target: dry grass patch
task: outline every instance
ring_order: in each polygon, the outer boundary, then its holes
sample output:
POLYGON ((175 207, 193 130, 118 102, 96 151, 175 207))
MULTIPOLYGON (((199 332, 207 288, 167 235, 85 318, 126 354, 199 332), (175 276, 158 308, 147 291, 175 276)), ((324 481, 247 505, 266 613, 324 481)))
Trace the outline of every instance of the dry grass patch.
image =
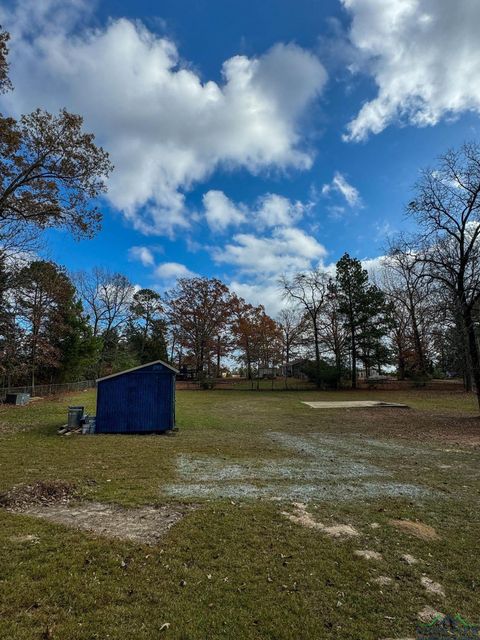
POLYGON ((408 520, 399 520, 393 519, 389 520, 389 524, 406 533, 424 540, 434 540, 439 539, 439 536, 434 528, 421 522, 416 522, 408 520))

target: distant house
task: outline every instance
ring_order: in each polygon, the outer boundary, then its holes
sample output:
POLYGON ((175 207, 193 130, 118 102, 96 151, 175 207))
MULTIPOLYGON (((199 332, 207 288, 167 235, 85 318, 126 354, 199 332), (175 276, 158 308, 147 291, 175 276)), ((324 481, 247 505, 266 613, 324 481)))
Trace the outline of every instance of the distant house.
POLYGON ((378 367, 371 367, 367 376, 367 371, 363 368, 357 368, 357 381, 365 381, 369 379, 374 379, 389 378, 381 373, 378 367))
POLYGON ((195 366, 185 365, 181 365, 179 371, 177 375, 177 380, 184 381, 189 380, 193 380, 197 378, 197 372, 195 366))
POLYGON ((282 368, 280 367, 259 367, 258 372, 258 377, 261 378, 274 378, 282 375, 282 368))

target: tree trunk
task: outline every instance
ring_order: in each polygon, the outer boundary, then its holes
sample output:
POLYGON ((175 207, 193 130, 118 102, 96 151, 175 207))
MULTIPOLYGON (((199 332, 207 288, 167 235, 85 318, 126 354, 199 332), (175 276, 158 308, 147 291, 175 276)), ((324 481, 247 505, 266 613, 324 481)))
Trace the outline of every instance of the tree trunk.
POLYGON ((480 410, 480 356, 474 322, 470 307, 463 304, 462 313, 468 340, 468 347, 473 379, 474 381, 478 404, 480 410))
POLYGON ((465 358, 464 371, 463 379, 464 381, 464 387, 466 392, 472 392, 473 390, 473 383, 470 364, 467 358, 465 358))
POLYGON ((352 367, 351 377, 352 381, 352 389, 357 389, 357 365, 356 342, 356 338, 354 329, 352 329, 351 340, 351 347, 352 351, 351 355, 352 359, 351 363, 352 367))
POLYGON ((35 396, 35 380, 36 358, 36 341, 35 343, 36 338, 34 336, 34 341, 32 345, 31 356, 31 388, 32 386, 31 393, 32 397, 35 396))
POLYGON ((457 317, 457 326, 459 331, 461 343, 463 366, 463 375, 465 391, 468 392, 473 392, 472 364, 469 352, 469 342, 468 333, 466 327, 466 322, 462 323, 465 326, 459 326, 458 319, 457 317))
POLYGON ((320 387, 320 353, 319 340, 318 329, 316 321, 313 322, 314 336, 315 351, 316 367, 316 385, 319 389, 320 387))
POLYGON ((334 348, 335 364, 337 372, 337 373, 340 377, 342 369, 341 355, 341 351, 340 347, 337 343, 334 348))
POLYGON ((422 342, 415 313, 412 307, 410 313, 412 324, 412 329, 417 360, 421 374, 424 374, 426 370, 425 359, 422 342))

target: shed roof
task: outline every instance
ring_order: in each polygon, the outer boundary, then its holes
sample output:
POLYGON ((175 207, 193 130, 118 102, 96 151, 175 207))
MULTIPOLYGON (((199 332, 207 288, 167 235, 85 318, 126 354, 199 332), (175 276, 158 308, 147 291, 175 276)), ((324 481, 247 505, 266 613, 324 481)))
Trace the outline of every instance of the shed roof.
POLYGON ((114 374, 97 379, 97 383, 101 381, 119 376, 134 371, 139 370, 152 365, 160 364, 171 370, 173 372, 177 374, 179 372, 176 368, 169 364, 161 360, 158 360, 140 365, 127 370, 121 371, 114 374))

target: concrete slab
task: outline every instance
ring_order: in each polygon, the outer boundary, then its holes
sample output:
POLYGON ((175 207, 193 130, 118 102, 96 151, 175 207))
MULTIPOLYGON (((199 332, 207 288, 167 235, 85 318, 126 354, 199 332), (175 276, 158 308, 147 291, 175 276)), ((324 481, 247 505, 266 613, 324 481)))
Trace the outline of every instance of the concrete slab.
POLYGON ((385 407, 404 408, 408 408, 408 405, 399 403, 386 402, 380 401, 370 401, 357 400, 353 401, 310 401, 312 402, 303 401, 301 402, 315 409, 325 409, 348 408, 380 408, 385 407))

